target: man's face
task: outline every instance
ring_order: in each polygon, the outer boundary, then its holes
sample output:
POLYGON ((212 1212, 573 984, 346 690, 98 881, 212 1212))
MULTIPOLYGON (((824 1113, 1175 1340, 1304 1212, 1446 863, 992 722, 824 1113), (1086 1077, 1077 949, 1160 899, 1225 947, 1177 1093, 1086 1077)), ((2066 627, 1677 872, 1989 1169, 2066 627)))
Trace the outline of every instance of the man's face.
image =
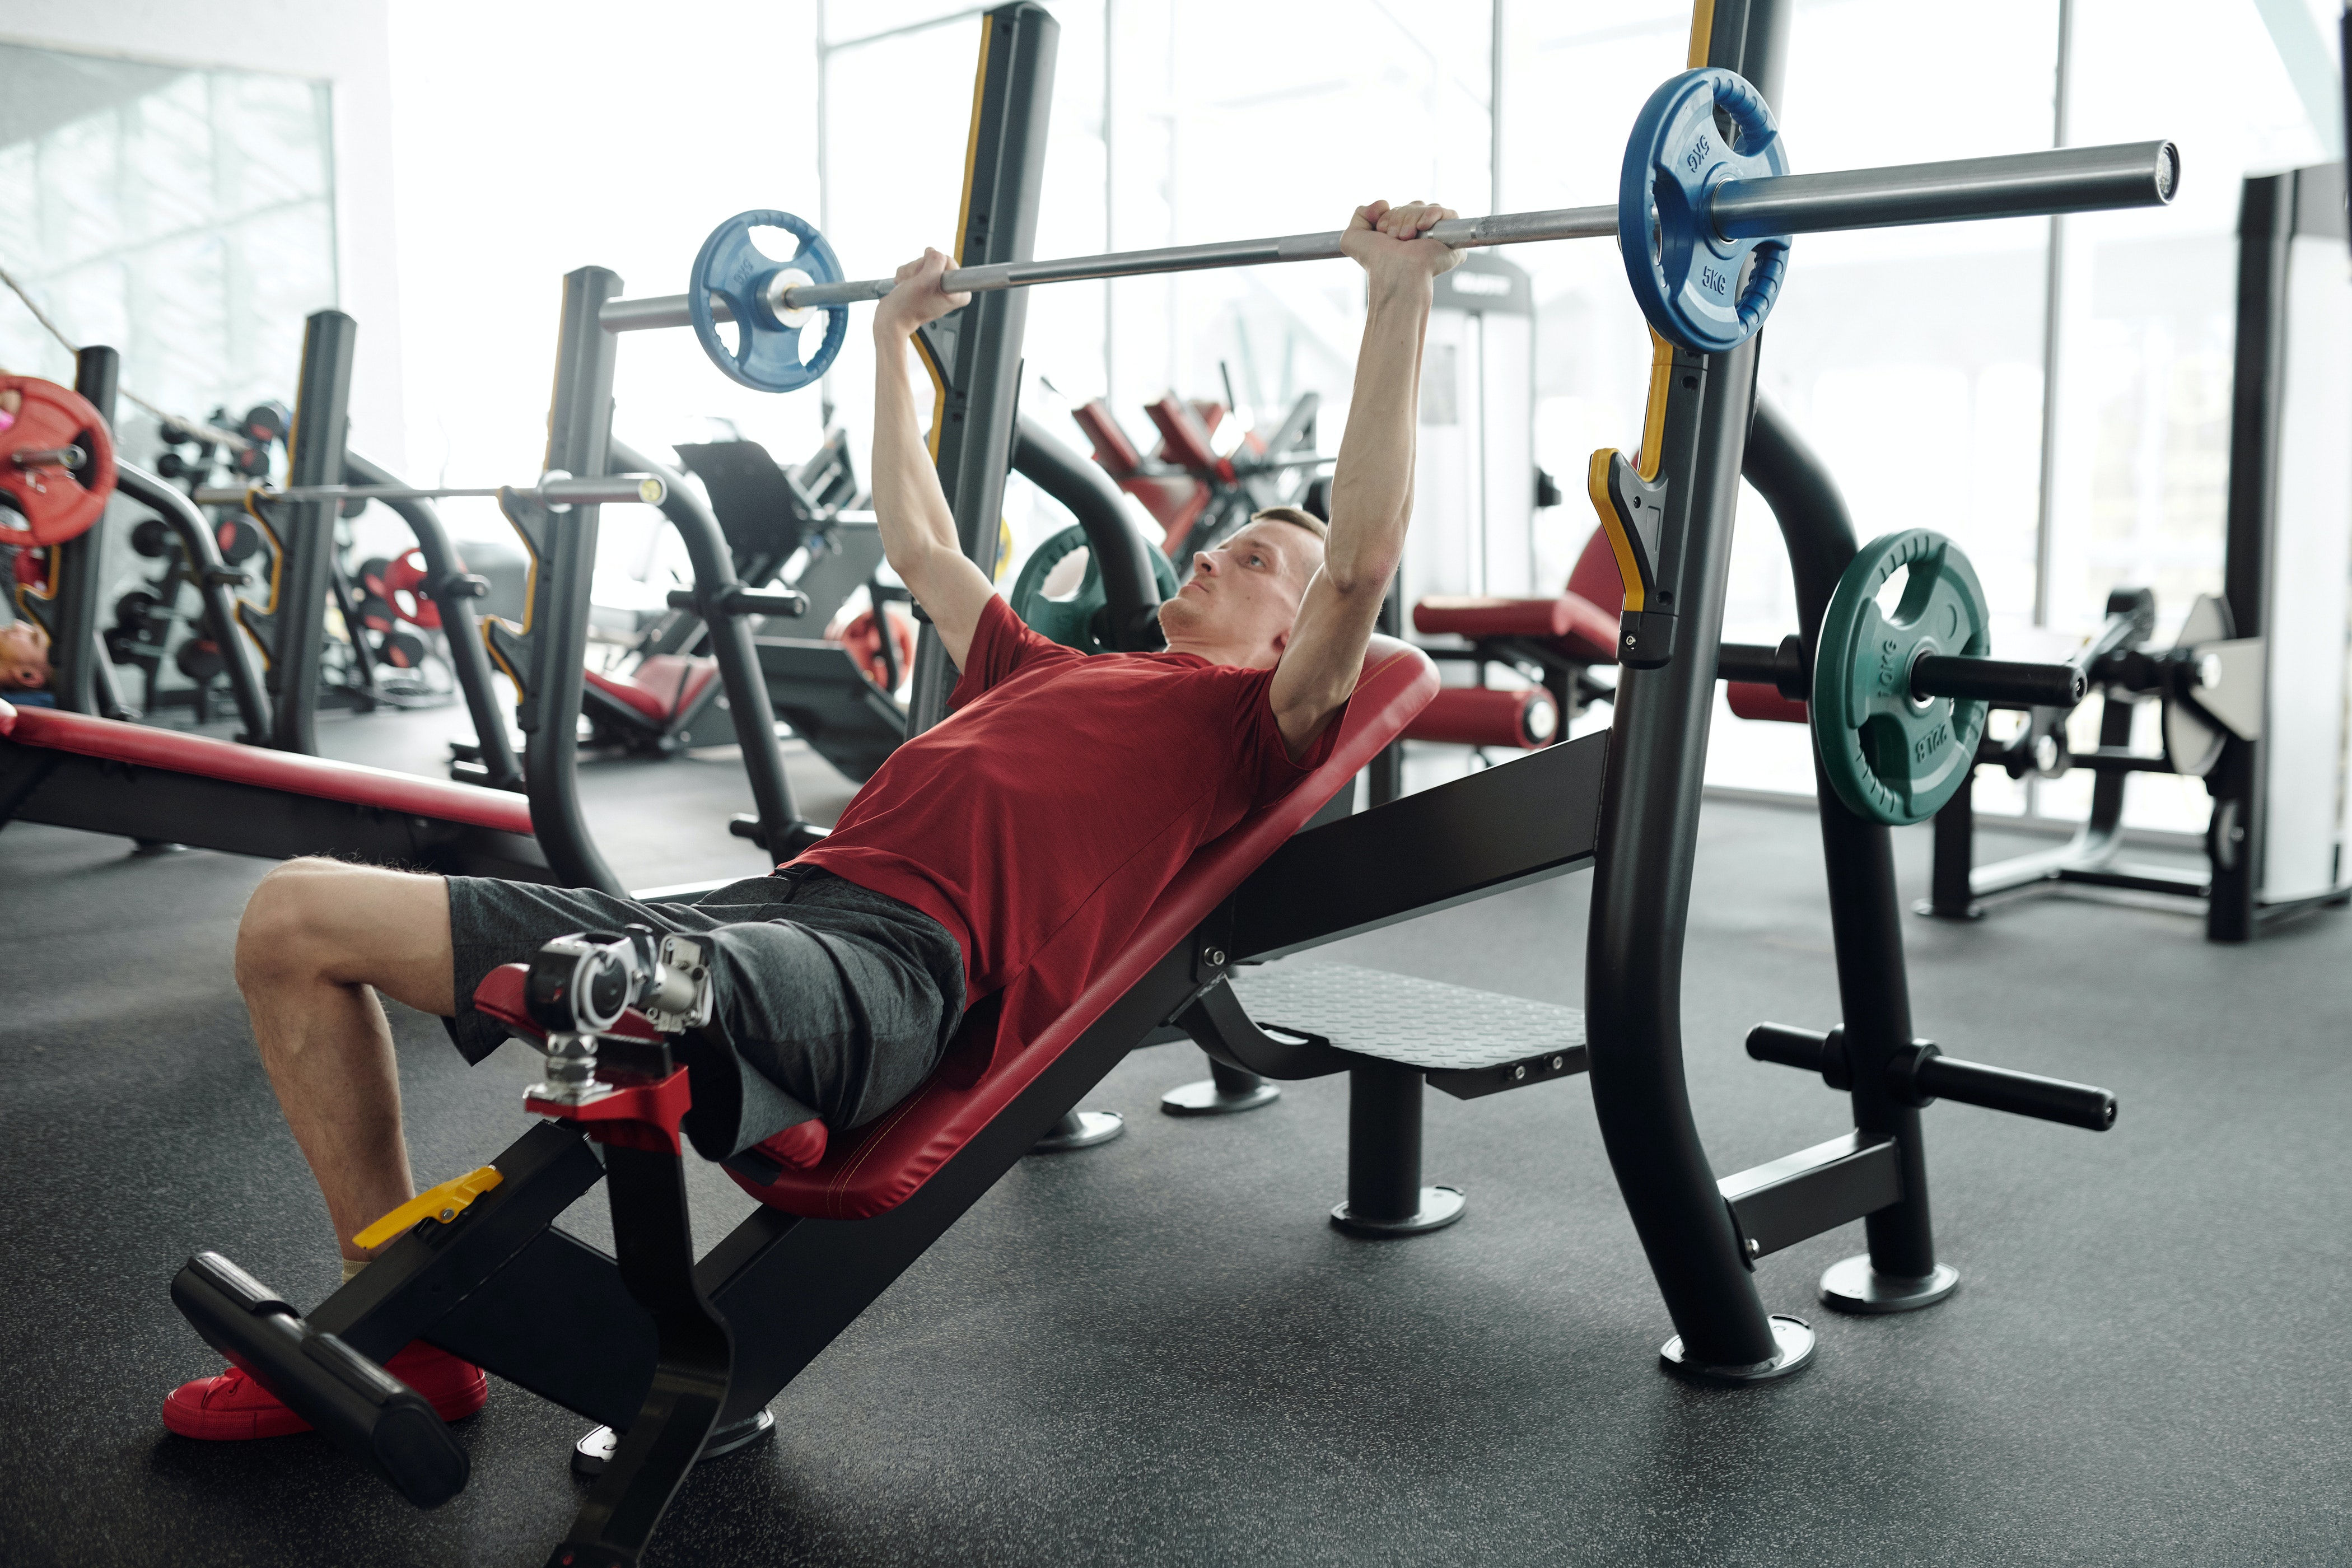
POLYGON ((0 629, 0 696, 7 691, 41 689, 47 685, 49 671, 44 643, 26 622, 17 621, 0 629))
POLYGON ((1286 642, 1307 584, 1322 560, 1322 542, 1304 529, 1275 520, 1246 525, 1213 549, 1195 554, 1190 577, 1160 608, 1160 625, 1172 642, 1209 643, 1245 653, 1249 663, 1271 668, 1286 642))

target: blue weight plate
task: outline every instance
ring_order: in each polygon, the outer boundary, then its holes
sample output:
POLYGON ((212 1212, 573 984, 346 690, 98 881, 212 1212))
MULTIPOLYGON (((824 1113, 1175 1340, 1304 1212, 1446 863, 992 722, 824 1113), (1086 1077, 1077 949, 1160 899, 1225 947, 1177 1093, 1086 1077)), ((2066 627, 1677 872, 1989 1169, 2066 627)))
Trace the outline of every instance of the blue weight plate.
POLYGON ((824 334, 814 357, 803 362, 801 353, 801 326, 784 323, 769 310, 764 300, 767 280, 781 268, 797 268, 814 282, 839 282, 843 275, 837 258, 815 226, 790 213, 764 208, 738 214, 717 227, 701 247, 690 273, 688 294, 689 314, 698 341, 714 363, 733 381, 756 389, 778 393, 793 391, 816 381, 834 362, 845 337, 848 313, 845 306, 826 307, 824 334), (765 255, 753 239, 752 230, 764 226, 786 230, 799 241, 795 254, 782 261, 765 255), (709 299, 714 295, 726 299, 737 327, 737 345, 731 353, 720 335, 709 299))
POLYGON ((1674 77, 1654 92, 1635 121, 1622 166, 1619 202, 1619 248, 1640 309, 1663 338, 1694 352, 1718 353, 1735 347, 1759 328, 1776 299, 1784 274, 1789 236, 1725 240, 1706 216, 1716 188, 1725 182, 1783 174, 1789 165, 1771 111, 1753 87, 1732 71, 1710 67, 1674 77), (1757 264, 1743 288, 1740 276, 1751 252, 1757 264), (1717 121, 1718 108, 1734 129, 1728 141, 1717 121))

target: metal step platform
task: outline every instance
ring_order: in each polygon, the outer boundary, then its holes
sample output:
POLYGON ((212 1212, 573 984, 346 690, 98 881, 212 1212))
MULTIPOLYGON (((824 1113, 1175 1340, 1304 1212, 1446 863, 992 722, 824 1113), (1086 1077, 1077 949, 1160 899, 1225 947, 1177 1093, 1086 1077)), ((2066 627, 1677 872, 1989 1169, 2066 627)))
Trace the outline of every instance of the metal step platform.
POLYGON ((1337 1049, 1419 1069, 1429 1085, 1465 1100, 1584 1072, 1589 1063, 1582 1011, 1344 963, 1288 962, 1245 969, 1233 975, 1230 986, 1259 1027, 1322 1039, 1337 1049))

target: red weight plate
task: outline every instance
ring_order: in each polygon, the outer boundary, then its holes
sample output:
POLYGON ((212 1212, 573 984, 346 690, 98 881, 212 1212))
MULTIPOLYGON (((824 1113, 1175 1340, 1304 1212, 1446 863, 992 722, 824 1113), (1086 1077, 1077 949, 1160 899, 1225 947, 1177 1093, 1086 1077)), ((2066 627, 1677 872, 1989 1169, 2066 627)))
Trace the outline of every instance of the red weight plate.
POLYGON ((15 391, 22 399, 14 422, 0 437, 0 486, 16 515, 0 514, 0 539, 17 544, 47 545, 64 542, 79 535, 99 520, 114 488, 114 461, 110 433, 93 405, 68 388, 33 377, 0 376, 0 391, 15 391), (14 460, 17 455, 79 445, 89 454, 80 476, 52 463, 22 468, 14 460))
POLYGON ((436 604, 421 589, 429 573, 420 550, 411 549, 393 562, 384 575, 384 594, 403 620, 425 629, 437 629, 442 625, 436 604))

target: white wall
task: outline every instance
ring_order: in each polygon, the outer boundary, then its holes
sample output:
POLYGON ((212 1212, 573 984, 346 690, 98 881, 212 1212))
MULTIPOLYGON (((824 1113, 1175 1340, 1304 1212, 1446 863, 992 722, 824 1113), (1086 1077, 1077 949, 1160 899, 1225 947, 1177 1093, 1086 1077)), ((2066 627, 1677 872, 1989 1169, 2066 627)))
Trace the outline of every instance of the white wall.
MULTIPOLYGON (((333 83, 339 305, 361 324, 352 395, 352 445, 396 468, 405 461, 401 324, 394 204, 394 142, 385 0, 207 0, 201 5, 159 0, 10 0, 0 11, 0 40, 168 64, 279 72, 333 83)), ((298 366, 289 363, 283 372, 289 398, 298 366)))
MULTIPOLYGON (((563 7, 468 0, 402 0, 390 16, 408 392, 408 476, 422 483, 472 485, 529 482, 542 462, 563 275, 590 263, 616 270, 632 296, 681 294, 703 239, 722 221, 747 209, 782 208, 815 220, 819 210, 814 105, 814 5, 808 0, 714 0, 664 13, 625 0, 573 0, 563 7)), ((690 331, 626 333, 619 343, 615 431, 659 459, 673 441, 709 439, 709 418, 724 419, 789 463, 803 459, 822 437, 821 400, 814 389, 782 397, 732 384, 709 363, 690 331)), ((604 563, 636 574, 660 545, 649 509, 606 508, 600 538, 604 563)), ((443 516, 460 537, 511 538, 493 502, 450 502, 443 516)), ((839 247, 853 278, 896 263, 852 238, 839 247)), ((920 150, 929 162, 957 162, 961 144, 920 150)), ((969 96, 969 64, 951 84, 922 89, 969 96)), ((851 338, 865 337, 866 312, 858 312, 851 338)), ((861 474, 867 456, 861 436, 855 455, 861 474)))

